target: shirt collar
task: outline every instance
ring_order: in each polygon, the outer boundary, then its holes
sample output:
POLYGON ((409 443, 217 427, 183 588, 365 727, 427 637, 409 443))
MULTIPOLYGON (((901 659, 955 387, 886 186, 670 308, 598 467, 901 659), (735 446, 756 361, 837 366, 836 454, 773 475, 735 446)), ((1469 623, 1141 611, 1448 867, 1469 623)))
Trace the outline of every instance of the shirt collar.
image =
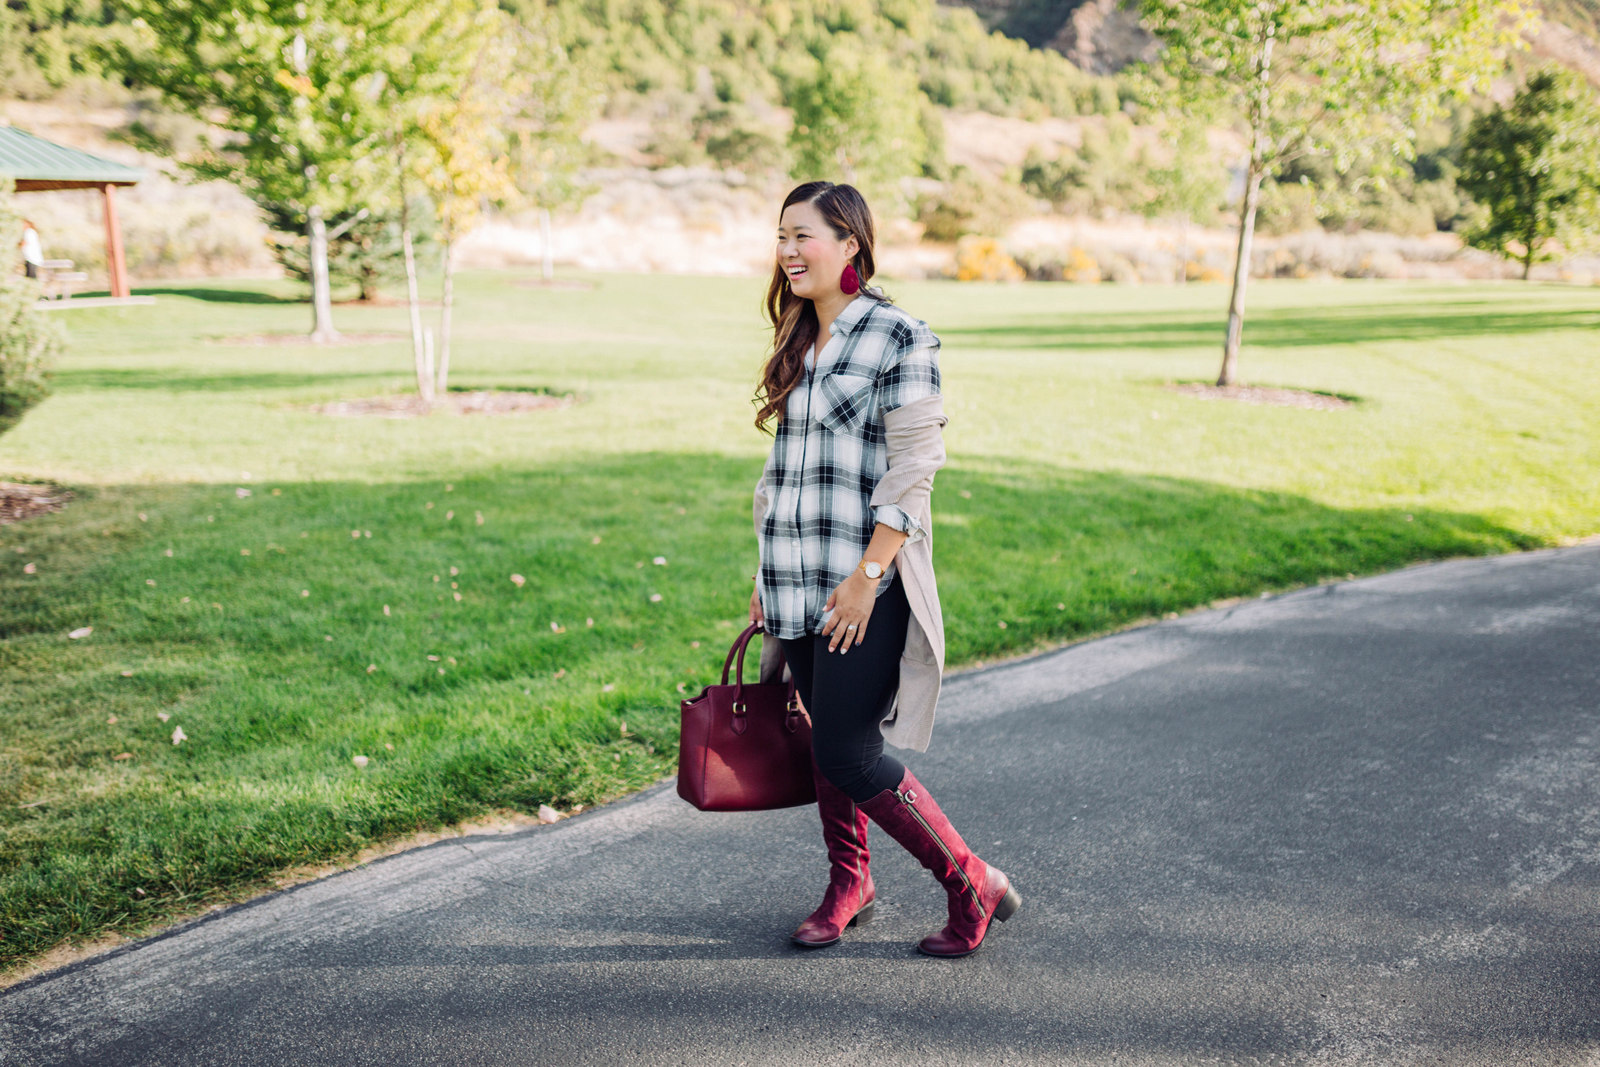
POLYGON ((830 334, 848 334, 863 320, 877 301, 863 292, 843 309, 830 325, 830 334))

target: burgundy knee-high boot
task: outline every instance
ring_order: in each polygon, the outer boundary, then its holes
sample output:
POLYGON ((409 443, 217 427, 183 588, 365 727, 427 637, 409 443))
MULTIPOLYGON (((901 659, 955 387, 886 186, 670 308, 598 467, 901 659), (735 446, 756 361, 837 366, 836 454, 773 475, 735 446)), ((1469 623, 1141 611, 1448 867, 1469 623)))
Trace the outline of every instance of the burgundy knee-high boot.
POLYGON ((1006 921, 1021 905, 1020 897, 1000 870, 987 864, 970 850, 920 782, 907 770, 897 788, 885 790, 859 806, 866 814, 934 874, 947 893, 949 922, 943 930, 923 939, 917 947, 924 954, 945 957, 967 956, 979 948, 992 920, 1006 921))
POLYGON ((813 772, 822 824, 830 865, 830 880, 821 905, 791 934, 794 944, 809 948, 827 947, 840 941, 845 926, 863 925, 872 919, 876 892, 868 865, 870 856, 867 844, 868 818, 849 797, 826 779, 813 760, 813 772))

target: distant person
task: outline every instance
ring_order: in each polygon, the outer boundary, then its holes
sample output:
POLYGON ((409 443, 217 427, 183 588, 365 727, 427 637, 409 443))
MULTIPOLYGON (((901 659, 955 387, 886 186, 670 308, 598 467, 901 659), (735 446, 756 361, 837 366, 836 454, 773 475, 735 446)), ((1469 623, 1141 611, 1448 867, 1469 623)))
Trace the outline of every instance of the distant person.
POLYGON ((38 231, 30 220, 24 219, 20 245, 25 273, 28 278, 38 279, 43 262, 42 249, 38 231))
POLYGON ((866 285, 874 273, 874 225, 867 202, 851 185, 812 181, 793 189, 782 206, 766 310, 774 329, 773 349, 762 374, 756 427, 778 418, 773 447, 753 499, 760 560, 749 615, 778 643, 812 723, 814 780, 831 871, 822 903, 790 936, 795 944, 816 949, 839 942, 844 928, 870 920, 877 892, 868 867, 867 827, 869 818, 930 870, 947 892, 949 923, 917 946, 929 956, 966 956, 979 948, 993 919, 1006 920, 1021 904, 1006 875, 971 852, 921 782, 884 749, 884 741, 922 752, 928 745, 943 666, 943 626, 932 567, 930 497, 934 473, 945 461, 937 338, 927 326, 866 285))

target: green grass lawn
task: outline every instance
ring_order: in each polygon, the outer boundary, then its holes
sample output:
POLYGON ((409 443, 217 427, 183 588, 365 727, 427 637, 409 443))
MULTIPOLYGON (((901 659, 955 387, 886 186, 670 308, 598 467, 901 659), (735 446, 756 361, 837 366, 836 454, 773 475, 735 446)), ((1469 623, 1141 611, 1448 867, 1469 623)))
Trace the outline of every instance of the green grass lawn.
MULTIPOLYGON (((72 342, 52 397, 0 442, 0 477, 60 481, 78 493, 69 510, 0 530, 0 967, 105 930, 131 931, 260 886, 285 867, 346 857, 375 842, 499 809, 596 804, 672 771, 679 697, 711 682, 745 617, 756 555, 750 496, 770 443, 753 428, 751 397, 763 347, 757 280, 602 275, 588 291, 521 287, 510 274, 472 274, 460 283, 455 383, 571 390, 578 404, 516 417, 330 418, 308 405, 406 389, 410 351, 403 342, 326 349, 215 344, 223 336, 303 330, 309 314, 286 283, 213 283, 163 288, 156 306, 68 312, 72 342)), ((1221 289, 962 285, 891 283, 890 292, 941 335, 949 462, 937 479, 933 510, 949 669, 1028 651, 1196 605, 1429 559, 1546 545, 1600 532, 1600 290, 1499 284, 1271 283, 1254 286, 1241 371, 1247 381, 1359 396, 1351 410, 1319 411, 1197 400, 1163 385, 1214 376, 1226 293, 1221 289)), ((339 309, 347 331, 405 330, 403 308, 339 309)))

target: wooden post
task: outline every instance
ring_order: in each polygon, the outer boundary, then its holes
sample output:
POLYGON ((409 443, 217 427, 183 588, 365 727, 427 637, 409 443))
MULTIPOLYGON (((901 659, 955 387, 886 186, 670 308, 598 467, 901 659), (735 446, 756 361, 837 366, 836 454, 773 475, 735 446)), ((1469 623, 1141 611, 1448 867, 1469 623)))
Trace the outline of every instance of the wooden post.
POLYGON ((118 218, 116 210, 113 184, 107 183, 102 186, 111 295, 115 298, 127 298, 130 293, 118 218))

